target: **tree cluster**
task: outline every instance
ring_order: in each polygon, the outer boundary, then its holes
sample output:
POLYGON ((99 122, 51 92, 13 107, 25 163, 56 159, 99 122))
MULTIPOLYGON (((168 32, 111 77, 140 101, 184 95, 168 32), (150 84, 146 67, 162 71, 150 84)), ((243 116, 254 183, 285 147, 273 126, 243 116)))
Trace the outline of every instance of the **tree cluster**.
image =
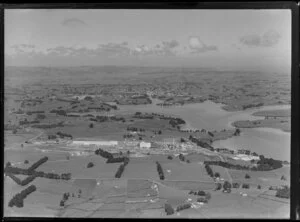
POLYGON ((177 212, 187 209, 191 208, 191 203, 185 203, 183 204, 178 206, 176 209, 177 212))
POLYGON ((28 115, 37 114, 41 114, 46 112, 44 111, 27 111, 26 114, 28 115))
POLYGON ((242 188, 245 189, 249 189, 250 185, 249 187, 249 184, 242 184, 242 188))
POLYGON ((235 188, 239 188, 240 187, 240 183, 234 182, 233 184, 232 182, 232 187, 235 188))
POLYGON ((67 116, 67 114, 65 110, 56 110, 54 109, 49 112, 51 113, 56 113, 57 115, 66 116, 67 116))
POLYGON ((251 178, 249 174, 246 174, 245 177, 246 179, 250 179, 251 178))
POLYGON ((59 131, 58 133, 57 131, 57 135, 61 138, 63 138, 67 137, 72 139, 73 137, 71 134, 63 133, 59 131))
POLYGON ((7 166, 6 168, 5 166, 4 172, 7 174, 14 174, 29 175, 37 177, 41 177, 51 179, 55 179, 70 180, 71 178, 71 173, 62 173, 61 175, 54 173, 46 173, 41 171, 37 171, 25 169, 17 168, 18 167, 7 166))
POLYGON ((257 167, 253 166, 253 167, 242 165, 237 164, 235 165, 227 162, 219 161, 205 161, 204 164, 215 165, 221 166, 225 168, 233 169, 237 170, 241 170, 260 171, 267 171, 275 169, 282 167, 281 161, 277 160, 273 160, 268 159, 267 162, 262 162, 264 163, 258 161, 258 165, 257 167))
POLYGON ((31 175, 29 176, 23 180, 22 180, 10 173, 8 173, 7 176, 8 176, 13 180, 19 185, 24 186, 28 184, 33 181, 36 177, 37 176, 31 175))
POLYGON ((40 123, 41 122, 37 120, 29 121, 26 119, 23 121, 19 121, 19 125, 32 124, 40 123))
POLYGON ((122 173, 124 172, 126 166, 129 162, 129 158, 125 159, 123 164, 120 165, 115 175, 115 178, 121 178, 122 173))
POLYGON ((15 206, 19 208, 23 207, 24 203, 24 199, 31 193, 35 191, 36 191, 36 186, 34 185, 32 185, 23 190, 19 193, 18 193, 9 201, 8 206, 11 207, 15 206))
POLYGON ((222 184, 220 183, 216 183, 216 187, 215 190, 221 190, 222 188, 222 184))
POLYGON ((57 136, 55 135, 48 135, 48 140, 53 140, 57 139, 57 136))
POLYGON ((276 194, 275 195, 276 197, 283 198, 288 198, 286 199, 290 198, 290 188, 288 186, 284 186, 283 188, 277 190, 276 194))
POLYGON ((42 114, 37 114, 36 118, 39 119, 45 119, 46 117, 46 115, 42 114))
POLYGON ((208 131, 208 134, 212 137, 214 137, 214 134, 212 132, 208 131))
POLYGON ((68 199, 70 195, 70 193, 64 193, 61 201, 60 202, 60 206, 62 206, 62 208, 65 204, 65 203, 68 199))
POLYGON ((185 124, 185 121, 179 118, 172 118, 169 120, 169 124, 173 127, 177 127, 178 125, 185 124))
POLYGON ((167 215, 171 215, 174 214, 174 210, 172 206, 168 203, 165 203, 164 207, 165 209, 165 211, 167 215))
POLYGON ((32 125, 33 128, 38 128, 47 129, 59 127, 63 127, 63 122, 59 122, 59 123, 50 124, 46 124, 32 125))
POLYGON ((160 163, 157 161, 156 160, 157 169, 159 176, 160 180, 164 180, 165 178, 163 170, 160 163))
POLYGON ((188 193, 191 194, 199 196, 202 196, 206 198, 206 199, 210 199, 211 198, 211 194, 209 192, 201 191, 203 190, 196 191, 192 191, 192 190, 188 193))
POLYGON ((194 143, 198 146, 202 147, 203 148, 210 149, 208 150, 214 151, 214 148, 206 142, 200 140, 196 138, 191 135, 190 134, 189 140, 194 143))
POLYGON ((96 150, 95 149, 95 154, 98 155, 99 155, 104 158, 109 159, 113 158, 113 156, 110 152, 103 150, 100 148, 96 150))
POLYGON ((283 165, 282 166, 282 161, 278 160, 275 160, 271 158, 263 158, 265 157, 261 155, 260 157, 260 161, 259 159, 257 163, 258 165, 257 170, 265 171, 277 169, 282 167, 283 165))
POLYGON ((141 128, 138 129, 137 127, 127 127, 127 131, 135 132, 139 132, 137 131, 141 132, 145 132, 145 129, 141 128))
POLYGON ((92 168, 94 165, 94 163, 90 162, 87 164, 87 168, 92 168))
POLYGON ((179 157, 180 160, 184 162, 185 160, 185 159, 184 155, 180 153, 178 157, 179 157))
POLYGON ((230 182, 226 181, 223 183, 223 190, 230 191, 232 186, 230 182))
POLYGON ((206 164, 204 161, 205 167, 205 168, 207 172, 208 175, 213 178, 214 176, 214 175, 213 171, 209 165, 210 164, 206 164))
POLYGON ((48 161, 48 157, 46 156, 42 158, 36 162, 31 165, 28 169, 28 171, 32 171, 38 168, 39 166, 48 161))
POLYGON ((128 162, 129 160, 129 158, 127 157, 118 157, 114 158, 108 158, 106 162, 107 163, 115 163, 124 162, 128 162))

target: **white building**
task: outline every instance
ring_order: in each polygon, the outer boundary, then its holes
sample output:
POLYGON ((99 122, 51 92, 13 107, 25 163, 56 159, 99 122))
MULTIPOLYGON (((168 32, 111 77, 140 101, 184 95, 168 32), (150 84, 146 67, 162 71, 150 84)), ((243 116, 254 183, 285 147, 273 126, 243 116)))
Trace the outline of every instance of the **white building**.
POLYGON ((116 146, 118 145, 118 141, 73 141, 73 145, 84 145, 88 146, 91 145, 106 146, 116 146))
POLYGON ((151 148, 151 143, 149 142, 140 142, 140 148, 144 148, 149 149, 151 148))

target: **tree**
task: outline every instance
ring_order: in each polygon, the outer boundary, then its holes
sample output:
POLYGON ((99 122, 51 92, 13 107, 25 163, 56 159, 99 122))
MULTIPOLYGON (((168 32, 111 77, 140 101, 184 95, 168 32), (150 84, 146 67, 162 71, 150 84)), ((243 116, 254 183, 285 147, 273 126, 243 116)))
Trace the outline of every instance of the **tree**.
POLYGON ((168 203, 166 203, 164 207, 165 209, 165 211, 167 215, 171 215, 174 214, 174 210, 172 206, 168 203))
POLYGON ((218 172, 217 171, 214 175, 214 177, 218 178, 219 176, 220 178, 220 173, 218 172))
POLYGON ((240 186, 240 184, 236 182, 232 184, 232 187, 235 188, 239 188, 240 186))
POLYGON ((257 189, 261 189, 261 185, 259 185, 258 184, 257 189))
POLYGON ((24 164, 28 164, 29 162, 30 161, 26 160, 25 159, 24 164))
POLYGON ((203 191, 201 190, 199 191, 198 191, 197 195, 200 196, 205 196, 207 194, 203 191))
POLYGON ((17 132, 17 130, 15 129, 11 132, 14 134, 18 133, 17 132))
POLYGON ((211 194, 208 192, 206 192, 205 196, 206 200, 210 200, 211 198, 211 194))
POLYGON ((231 184, 227 181, 225 181, 223 185, 223 189, 226 190, 232 189, 231 188, 231 184))
POLYGON ((286 199, 290 198, 290 188, 288 186, 284 186, 283 188, 277 190, 276 194, 275 195, 276 197, 283 198, 288 198, 286 199))
POLYGON ((245 177, 247 179, 251 178, 249 174, 246 174, 245 177))
POLYGON ((163 133, 162 132, 160 129, 158 132, 159 135, 163 133))
POLYGON ((209 201, 205 198, 201 197, 199 198, 197 198, 197 202, 203 203, 207 203, 209 201))
POLYGON ((91 162, 90 161, 87 165, 87 168, 90 168, 94 166, 95 165, 91 162))
POLYGON ((93 128, 94 127, 93 123, 90 123, 89 126, 89 128, 93 128))
POLYGON ((222 184, 221 183, 217 183, 216 186, 215 190, 220 190, 222 188, 222 184))
POLYGON ((169 155, 167 158, 170 160, 174 159, 173 158, 173 157, 169 155))
POLYGON ((187 163, 190 163, 190 160, 186 160, 187 163))
POLYGON ((64 201, 62 199, 60 202, 60 206, 63 207, 64 207, 64 201))
POLYGON ((283 175, 282 174, 281 180, 284 180, 285 182, 286 179, 287 178, 283 175))
POLYGON ((242 187, 244 189, 249 189, 249 184, 243 184, 242 187))
POLYGON ((239 136, 241 131, 240 130, 238 127, 235 131, 234 136, 239 136))
POLYGON ((11 166, 11 162, 7 162, 6 165, 6 167, 10 167, 11 166))

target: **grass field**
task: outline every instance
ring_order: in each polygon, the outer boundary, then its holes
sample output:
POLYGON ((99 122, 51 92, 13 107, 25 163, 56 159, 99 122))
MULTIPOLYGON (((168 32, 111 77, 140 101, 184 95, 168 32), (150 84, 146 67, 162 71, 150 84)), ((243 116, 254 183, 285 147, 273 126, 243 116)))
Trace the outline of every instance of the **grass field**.
POLYGON ((269 218, 286 217, 285 212, 282 212, 282 215, 279 215, 278 210, 283 208, 288 207, 279 202, 265 200, 261 200, 257 201, 257 199, 249 197, 242 197, 241 195, 233 193, 229 194, 224 193, 220 192, 212 192, 212 197, 208 204, 203 206, 200 211, 206 216, 210 218, 220 218, 218 217, 227 218, 269 218))
POLYGON ((180 162, 178 163, 164 163, 163 162, 162 167, 164 171, 166 181, 167 180, 176 180, 183 181, 187 180, 196 181, 212 181, 212 179, 207 175, 206 171, 202 165, 197 163, 190 163, 180 162))
POLYGON ((142 159, 136 158, 131 158, 129 163, 126 167, 122 175, 122 178, 132 178, 151 179, 155 180, 160 178, 159 177, 157 171, 155 162, 149 158, 140 158, 142 159))
POLYGON ((232 170, 228 170, 234 182, 247 183, 255 185, 259 184, 263 186, 263 187, 276 186, 285 185, 289 185, 290 183, 289 167, 283 167, 283 168, 275 170, 269 171, 252 171, 232 170), (280 179, 283 174, 285 176, 287 180, 285 181, 280 179), (246 172, 251 178, 247 179, 245 179, 246 172))

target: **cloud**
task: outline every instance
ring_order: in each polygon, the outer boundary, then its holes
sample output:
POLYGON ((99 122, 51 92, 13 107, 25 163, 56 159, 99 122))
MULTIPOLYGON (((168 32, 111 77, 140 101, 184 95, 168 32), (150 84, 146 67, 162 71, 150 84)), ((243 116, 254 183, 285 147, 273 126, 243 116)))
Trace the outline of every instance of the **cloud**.
POLYGON ((237 44, 234 43, 230 45, 232 46, 232 47, 238 50, 242 50, 241 49, 237 44))
POLYGON ((16 45, 12 45, 11 48, 14 49, 15 53, 19 53, 22 54, 20 53, 33 52, 31 51, 35 50, 35 45, 31 44, 14 44, 16 45))
POLYGON ((64 26, 69 27, 76 27, 85 26, 86 24, 85 22, 77 18, 67 18, 69 19, 64 19, 61 24, 64 26))
POLYGON ((239 38, 239 42, 244 45, 248 46, 261 47, 271 47, 277 44, 279 41, 281 37, 281 36, 278 32, 273 30, 269 30, 262 35, 255 35, 255 34, 243 36, 239 38))
MULTIPOLYGON (((120 43, 112 43, 100 44, 93 48, 88 48, 81 45, 69 47, 63 46, 58 46, 49 48, 42 52, 44 56, 51 58, 63 58, 70 57, 75 58, 89 57, 110 58, 123 57, 150 56, 177 56, 176 48, 179 46, 179 42, 175 40, 171 40, 169 41, 163 41, 159 44, 155 44, 154 46, 145 45, 145 44, 134 47, 129 47, 128 42, 125 41, 120 43)), ((20 54, 24 55, 28 53, 33 57, 38 54, 34 45, 24 44, 12 46, 15 50, 15 55, 20 54)))
POLYGON ((140 45, 133 49, 135 50, 132 51, 132 55, 138 56, 141 55, 145 55, 143 56, 150 55, 171 56, 175 56, 176 54, 176 53, 175 49, 180 45, 178 41, 176 40, 171 40, 169 41, 164 41, 160 44, 156 44, 156 45, 152 47, 144 45, 140 45))
POLYGON ((202 53, 210 51, 216 51, 218 50, 217 46, 213 45, 207 45, 203 42, 201 41, 199 37, 195 36, 189 38, 189 47, 192 51, 192 53, 202 53))

